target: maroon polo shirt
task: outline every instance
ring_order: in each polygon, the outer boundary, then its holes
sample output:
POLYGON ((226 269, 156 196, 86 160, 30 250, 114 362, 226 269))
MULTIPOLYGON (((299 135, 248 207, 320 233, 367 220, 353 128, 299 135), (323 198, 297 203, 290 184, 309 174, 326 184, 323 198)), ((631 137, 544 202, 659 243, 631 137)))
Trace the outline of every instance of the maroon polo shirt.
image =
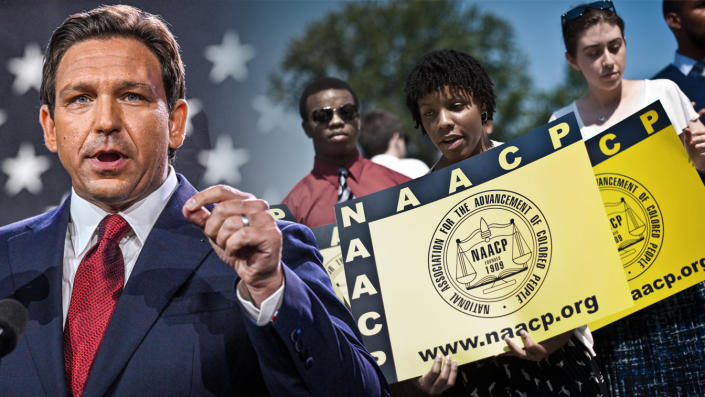
MULTIPOLYGON (((312 228, 328 224, 335 223, 334 206, 337 202, 339 182, 338 177, 338 166, 315 157, 313 170, 297 183, 282 201, 290 210, 297 221, 312 228)), ((358 152, 356 157, 346 165, 350 173, 346 183, 356 198, 382 190, 410 180, 410 178, 362 157, 358 152)))

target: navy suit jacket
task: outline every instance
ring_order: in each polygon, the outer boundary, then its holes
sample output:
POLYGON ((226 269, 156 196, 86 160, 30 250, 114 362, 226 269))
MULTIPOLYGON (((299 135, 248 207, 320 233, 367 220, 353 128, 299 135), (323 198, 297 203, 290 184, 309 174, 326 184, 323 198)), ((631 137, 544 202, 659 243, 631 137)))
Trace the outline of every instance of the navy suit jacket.
MULTIPOLYGON (((286 284, 283 303, 274 322, 259 328, 241 308, 234 289, 238 278, 234 270, 219 260, 201 230, 187 221, 181 213, 182 205, 197 191, 180 175, 179 186, 152 229, 120 298, 95 359, 84 392, 84 396, 127 396, 236 395, 247 396, 276 395, 361 396, 387 394, 387 386, 375 362, 359 341, 351 314, 334 295, 310 229, 294 223, 278 222, 283 238, 282 259, 286 284)), ((62 325, 62 275, 64 246, 69 218, 69 199, 53 211, 0 228, 0 297, 14 297, 28 308, 30 319, 25 332, 14 351, 2 359, 0 366, 0 394, 11 396, 67 396, 63 356, 62 325)))
MULTIPOLYGON (((705 77, 699 76, 686 76, 672 64, 670 64, 655 75, 652 79, 667 79, 671 80, 677 84, 681 90, 691 101, 696 102, 694 107, 696 111, 705 108, 705 77)), ((705 115, 701 119, 705 124, 705 115)))
MULTIPOLYGON (((653 78, 656 79, 669 79, 675 82, 683 92, 691 101, 695 102, 694 110, 698 111, 703 108, 705 108, 705 77, 699 76, 686 76, 672 64, 669 65, 656 74, 653 78)), ((697 170, 703 183, 705 183, 705 171, 697 170)), ((705 123, 705 114, 700 118, 703 123, 705 123)))

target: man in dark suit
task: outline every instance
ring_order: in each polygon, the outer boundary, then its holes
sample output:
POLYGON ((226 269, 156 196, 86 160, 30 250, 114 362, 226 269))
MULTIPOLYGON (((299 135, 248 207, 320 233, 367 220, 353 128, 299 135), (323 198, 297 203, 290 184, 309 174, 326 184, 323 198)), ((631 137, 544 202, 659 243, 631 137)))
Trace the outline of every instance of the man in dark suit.
POLYGON ((174 152, 183 142, 187 111, 183 66, 176 41, 160 18, 128 6, 107 6, 71 16, 54 33, 46 51, 42 82, 40 118, 47 148, 56 153, 72 179, 72 195, 56 210, 0 228, 0 296, 16 298, 28 308, 31 319, 17 348, 0 363, 0 389, 3 395, 53 396, 152 395, 277 395, 387 395, 387 387, 373 359, 361 344, 350 314, 333 293, 310 230, 294 223, 275 222, 265 201, 223 185, 198 192, 169 165, 174 152))
POLYGON ((705 61, 705 5, 702 1, 690 0, 663 0, 663 15, 665 20, 675 37, 678 45, 674 61, 655 75, 654 79, 663 78, 673 80, 692 102, 702 121, 705 122, 705 73, 704 69, 705 61))
MULTIPOLYGON (((705 122, 705 2, 693 0, 663 0, 662 8, 664 19, 676 38, 678 46, 673 63, 658 72, 653 79, 669 79, 675 82, 679 87, 693 103, 695 109, 699 114, 701 121, 705 122)), ((698 170, 701 179, 705 184, 705 172, 698 170)))

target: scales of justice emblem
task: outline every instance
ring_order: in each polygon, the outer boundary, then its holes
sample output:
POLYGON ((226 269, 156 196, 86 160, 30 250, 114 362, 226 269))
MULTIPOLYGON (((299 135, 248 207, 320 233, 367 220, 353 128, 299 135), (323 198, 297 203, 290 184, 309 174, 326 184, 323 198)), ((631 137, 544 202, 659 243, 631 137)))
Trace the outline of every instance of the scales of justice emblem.
POLYGON ((596 179, 603 201, 618 252, 628 280, 632 280, 647 271, 655 261, 662 245, 664 228, 662 214, 656 201, 650 191, 634 179, 624 175, 609 173, 596 174, 596 179))
POLYGON ((515 285, 517 281, 511 277, 528 270, 527 262, 532 258, 532 251, 514 222, 513 217, 507 224, 500 224, 494 223, 489 226, 484 218, 480 218, 479 227, 463 240, 456 239, 457 250, 456 281, 464 285, 467 290, 485 287, 481 290, 483 294, 489 294, 515 285), (496 259, 483 265, 482 261, 492 256, 496 259))
POLYGON ((332 257, 324 263, 324 267, 330 278, 334 291, 340 300, 349 308, 350 306, 345 273, 342 256, 339 246, 328 248, 328 250, 337 250, 333 257, 332 257))
POLYGON ((428 259, 430 277, 437 292, 445 302, 458 311, 475 317, 496 318, 515 312, 528 303, 538 292, 547 276, 552 254, 551 234, 547 221, 537 205, 519 193, 497 189, 474 194, 455 204, 441 219, 430 241, 428 259))
POLYGON ((627 203, 623 196, 620 201, 612 203, 606 202, 604 204, 613 229, 613 234, 618 247, 620 258, 624 261, 635 255, 637 251, 634 246, 645 240, 646 225, 640 217, 627 203))

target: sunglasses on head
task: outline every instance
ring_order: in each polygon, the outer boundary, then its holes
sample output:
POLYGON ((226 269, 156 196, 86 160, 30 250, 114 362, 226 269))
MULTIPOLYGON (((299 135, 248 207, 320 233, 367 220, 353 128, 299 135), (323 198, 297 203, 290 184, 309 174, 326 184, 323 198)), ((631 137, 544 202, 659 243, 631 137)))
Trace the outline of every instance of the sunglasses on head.
POLYGON ((566 25, 566 22, 574 20, 583 16, 587 9, 603 10, 607 10, 615 14, 616 12, 614 5, 611 0, 604 0, 600 1, 597 1, 581 6, 576 7, 568 11, 561 16, 562 25, 566 25))
POLYGON ((326 107, 314 110, 311 114, 311 118, 315 123, 325 124, 329 123, 332 119, 335 111, 341 119, 346 122, 351 122, 356 118, 358 114, 357 107, 353 104, 346 104, 336 108, 330 107, 326 107))

